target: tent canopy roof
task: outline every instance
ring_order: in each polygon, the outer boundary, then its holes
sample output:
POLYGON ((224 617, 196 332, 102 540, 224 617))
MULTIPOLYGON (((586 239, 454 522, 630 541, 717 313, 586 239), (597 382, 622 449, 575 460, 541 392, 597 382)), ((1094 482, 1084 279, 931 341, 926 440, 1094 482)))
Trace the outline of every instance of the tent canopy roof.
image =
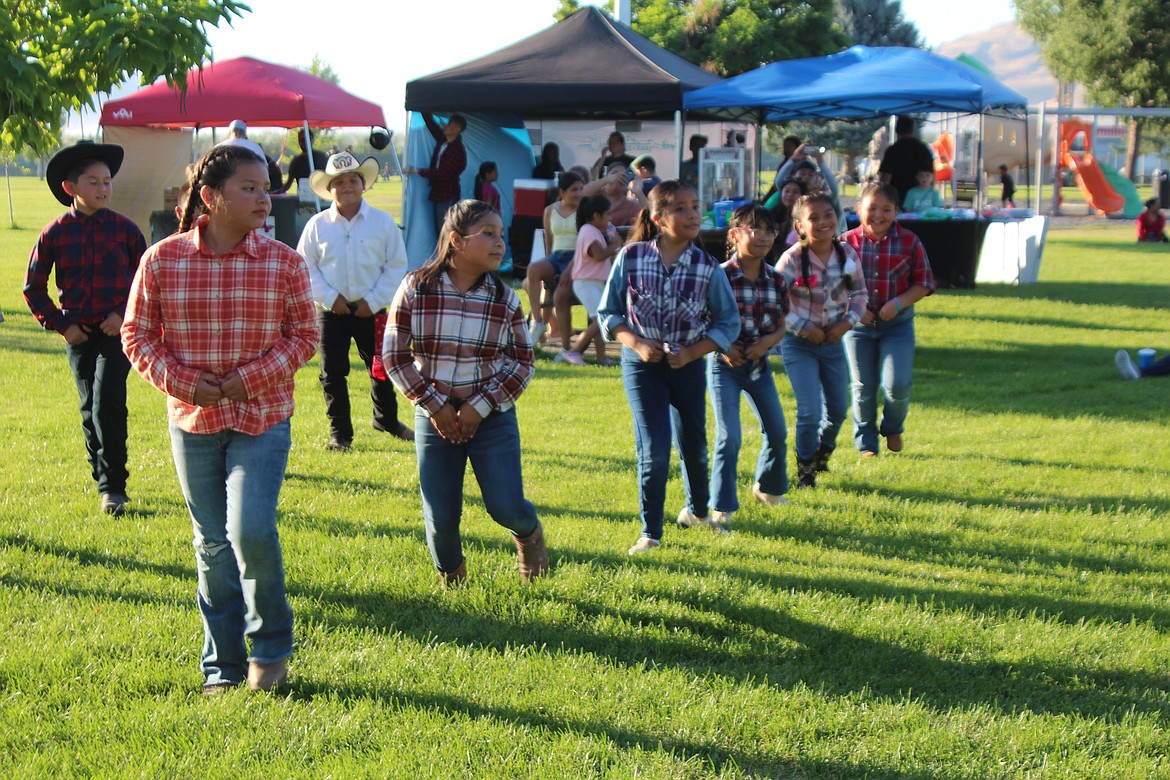
POLYGON ((122 99, 105 102, 100 120, 103 126, 145 126, 177 128, 227 125, 235 118, 257 126, 298 127, 306 122, 315 127, 386 126, 381 106, 350 94, 335 84, 306 72, 246 57, 205 64, 188 72, 186 94, 164 82, 158 82, 122 99))
POLYGON ((416 111, 510 112, 526 118, 636 117, 643 118, 669 116, 682 109, 684 92, 720 82, 720 78, 692 64, 590 6, 551 27, 482 58, 409 82, 406 88, 406 109, 416 111))
POLYGON ((716 111, 727 116, 770 122, 815 119, 845 119, 934 112, 978 113, 996 109, 1009 110, 1026 108, 1027 99, 986 74, 960 62, 916 48, 855 46, 834 55, 777 62, 684 95, 686 110, 716 111))

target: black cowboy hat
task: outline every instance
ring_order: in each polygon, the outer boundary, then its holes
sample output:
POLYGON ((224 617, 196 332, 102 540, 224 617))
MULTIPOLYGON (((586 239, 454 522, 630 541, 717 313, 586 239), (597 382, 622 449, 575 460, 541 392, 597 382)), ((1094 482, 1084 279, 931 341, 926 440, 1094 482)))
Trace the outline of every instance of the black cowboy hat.
POLYGON ((91 141, 80 141, 74 145, 62 149, 51 158, 46 169, 46 180, 51 191, 58 201, 65 206, 73 206, 73 197, 64 190, 62 183, 69 172, 77 163, 89 159, 103 162, 109 167, 111 176, 116 175, 123 161, 124 155, 123 147, 112 144, 98 144, 91 141))

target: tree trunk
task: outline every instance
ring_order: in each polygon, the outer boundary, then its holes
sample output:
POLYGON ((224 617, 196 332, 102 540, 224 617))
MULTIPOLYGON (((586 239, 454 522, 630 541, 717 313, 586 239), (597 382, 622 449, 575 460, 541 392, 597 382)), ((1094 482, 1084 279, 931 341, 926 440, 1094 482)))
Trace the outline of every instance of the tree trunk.
POLYGON ((1127 135, 1126 167, 1128 178, 1132 181, 1136 181, 1136 165, 1140 143, 1142 126, 1142 120, 1136 117, 1131 117, 1129 123, 1127 135))

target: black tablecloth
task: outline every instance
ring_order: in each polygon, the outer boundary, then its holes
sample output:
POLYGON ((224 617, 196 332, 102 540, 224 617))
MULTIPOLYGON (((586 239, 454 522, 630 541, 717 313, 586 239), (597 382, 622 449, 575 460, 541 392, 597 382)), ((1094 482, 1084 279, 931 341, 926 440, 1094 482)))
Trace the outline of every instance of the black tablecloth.
POLYGON ((939 288, 974 288, 980 254, 988 223, 985 219, 972 220, 952 220, 942 221, 910 220, 899 222, 901 226, 915 233, 922 242, 939 288))
MULTIPOLYGON (((938 288, 974 288, 981 248, 988 224, 984 219, 970 220, 911 220, 899 221, 899 225, 916 234, 922 242, 935 277, 938 288)), ((850 214, 847 218, 849 229, 856 227, 859 223, 855 215, 850 214)))

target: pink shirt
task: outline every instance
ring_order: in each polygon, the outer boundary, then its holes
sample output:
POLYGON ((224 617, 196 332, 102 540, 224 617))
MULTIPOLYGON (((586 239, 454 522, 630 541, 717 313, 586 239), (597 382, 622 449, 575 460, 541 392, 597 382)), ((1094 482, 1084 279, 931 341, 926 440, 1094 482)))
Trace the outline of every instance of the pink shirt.
POLYGON ((603 253, 607 246, 607 240, 605 234, 595 226, 587 223, 579 230, 576 242, 575 253, 571 267, 571 276, 574 281, 606 281, 612 266, 612 258, 607 257, 602 261, 598 261, 588 255, 588 248, 594 244, 600 244, 603 253))

